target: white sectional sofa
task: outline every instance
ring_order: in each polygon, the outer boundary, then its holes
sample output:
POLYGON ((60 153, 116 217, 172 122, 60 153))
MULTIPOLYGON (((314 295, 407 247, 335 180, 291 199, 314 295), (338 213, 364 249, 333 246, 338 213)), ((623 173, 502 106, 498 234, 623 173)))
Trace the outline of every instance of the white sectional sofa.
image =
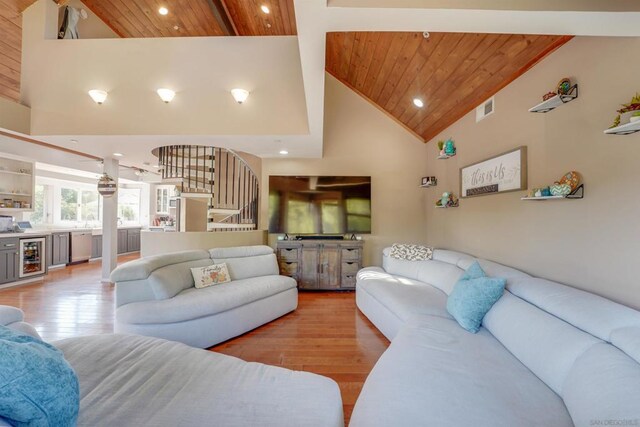
MULTIPOLYGON (((331 379, 318 375, 248 362, 232 357, 157 338, 129 335, 108 334, 65 339, 51 343, 63 352, 66 359, 77 374, 80 388, 80 410, 77 425, 83 427, 110 426, 127 427, 152 426, 157 427, 200 426, 242 427, 249 426, 280 427, 340 427, 344 425, 342 401, 338 385, 331 379)), ((23 322, 23 313, 14 307, 0 306, 0 324, 37 337, 37 332, 29 325, 23 322)), ((0 418, 0 426, 9 426, 0 418)))
POLYGON ((196 347, 207 348, 256 328, 296 309, 297 305, 297 285, 294 279, 280 275, 276 257, 272 248, 265 246, 239 247, 189 251, 147 257, 126 263, 114 270, 110 280, 115 283, 116 307, 115 332, 151 336, 180 342, 196 347), (195 288, 191 268, 223 263, 227 264, 232 282, 199 289, 195 288))
POLYGON ((433 261, 407 261, 390 258, 386 248, 383 259, 383 268, 365 268, 358 273, 356 297, 358 307, 392 342, 370 374, 356 403, 350 423, 351 427, 400 426, 553 426, 640 425, 640 312, 592 294, 554 282, 533 277, 518 270, 481 259, 477 260, 488 276, 507 278, 507 291, 485 316, 480 333, 472 334, 462 329, 446 310, 446 300, 458 278, 476 259, 470 255, 446 250, 435 250, 433 261))

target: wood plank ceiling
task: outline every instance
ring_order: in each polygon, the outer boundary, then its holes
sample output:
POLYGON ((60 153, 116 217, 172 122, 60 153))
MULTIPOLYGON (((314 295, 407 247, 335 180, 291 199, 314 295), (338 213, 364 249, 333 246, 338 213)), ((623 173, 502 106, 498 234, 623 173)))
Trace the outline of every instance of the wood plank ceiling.
POLYGON ((115 32, 121 37, 134 38, 158 37, 201 36, 221 36, 227 34, 224 28, 218 21, 208 0, 165 0, 161 1, 151 0, 82 0, 82 2, 115 32), (159 7, 166 7, 170 13, 163 16, 158 13, 159 7))
MULTIPOLYGON (((566 36, 442 33, 431 33, 427 39, 420 33, 390 32, 339 32, 327 34, 326 57, 326 70, 346 85, 364 97, 424 141, 428 141, 523 73, 542 58, 569 40, 566 36), (426 105, 420 109, 413 105, 413 98, 421 98, 426 105)), ((81 0, 85 5, 122 37, 217 36, 227 35, 260 36, 297 34, 293 0, 81 0), (163 16, 158 13, 159 7, 166 7, 170 13, 163 16), (269 8, 268 14, 261 10, 262 5, 269 8)), ((0 96, 16 101, 20 99, 21 12, 36 0, 0 0, 0 96)))
MULTIPOLYGON (((137 37, 219 36, 228 35, 254 36, 273 35, 297 35, 293 0, 99 0, 82 0, 86 7, 92 11, 116 33, 122 37, 137 37), (159 7, 166 7, 170 13, 164 16, 158 13, 159 7), (269 13, 264 13, 261 9, 262 4, 269 7, 269 13)), ((0 96, 19 103, 20 97, 20 77, 22 21, 20 14, 36 0, 0 0, 0 96)))
POLYGON ((0 97, 6 98, 14 101, 18 101, 20 97, 21 50, 22 37, 22 25, 21 12, 33 2, 33 0, 0 0, 0 97))
POLYGON ((442 33, 431 33, 427 39, 422 33, 338 32, 327 34, 326 57, 326 71, 382 110, 419 138, 426 142, 454 123, 534 65, 541 59, 570 39, 566 36, 442 33), (424 108, 417 108, 413 103, 413 98, 420 98, 424 103, 424 108))

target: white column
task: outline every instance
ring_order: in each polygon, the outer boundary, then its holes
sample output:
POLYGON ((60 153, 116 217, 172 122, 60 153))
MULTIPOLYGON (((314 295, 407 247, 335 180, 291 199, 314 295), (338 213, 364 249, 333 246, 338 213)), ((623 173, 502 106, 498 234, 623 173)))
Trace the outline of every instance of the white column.
MULTIPOLYGON (((102 227, 102 282, 109 282, 109 277, 112 271, 116 268, 117 262, 117 207, 118 193, 117 191, 110 197, 103 197, 102 227)), ((119 163, 118 159, 108 158, 104 158, 104 171, 117 182, 118 181, 119 163)))

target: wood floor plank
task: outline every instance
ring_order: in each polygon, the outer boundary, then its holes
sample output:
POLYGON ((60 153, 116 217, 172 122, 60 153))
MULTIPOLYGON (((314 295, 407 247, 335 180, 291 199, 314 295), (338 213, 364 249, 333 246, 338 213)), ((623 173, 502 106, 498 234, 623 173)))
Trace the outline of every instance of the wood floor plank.
MULTIPOLYGON (((298 310, 243 335, 213 347, 208 350, 238 357, 247 361, 263 363, 300 371, 306 371, 329 377, 338 383, 342 395, 345 424, 348 425, 355 402, 368 375, 378 359, 388 346, 390 342, 356 309, 354 292, 300 292, 298 310)), ((9 305, 18 307, 25 311, 25 319, 35 327, 45 340, 50 341, 83 335, 113 333, 114 303, 114 289, 112 285, 100 283, 101 265, 99 261, 52 270, 43 281, 28 285, 0 290, 0 305, 9 305)), ((120 264, 137 258, 136 254, 119 257, 120 264)))

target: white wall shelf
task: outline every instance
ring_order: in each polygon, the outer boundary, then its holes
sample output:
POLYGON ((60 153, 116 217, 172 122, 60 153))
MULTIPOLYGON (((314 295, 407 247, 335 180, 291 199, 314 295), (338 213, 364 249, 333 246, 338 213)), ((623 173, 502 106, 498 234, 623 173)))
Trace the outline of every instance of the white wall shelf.
POLYGON ((580 184, 573 192, 566 196, 548 196, 532 197, 526 196, 528 197, 522 197, 521 200, 530 201, 534 201, 557 200, 565 200, 580 199, 584 198, 584 184, 580 184))
POLYGON ((7 155, 7 157, 0 157, 0 214, 7 212, 16 213, 33 211, 34 202, 35 180, 35 165, 33 162, 17 157, 7 155))
POLYGON ((565 104, 570 102, 578 98, 578 85, 576 84, 570 88, 568 93, 566 94, 557 95, 547 100, 542 102, 531 108, 527 111, 534 113, 546 113, 553 110, 558 107, 565 104))
POLYGON ((27 173, 17 172, 5 170, 0 170, 0 174, 5 174, 23 176, 32 176, 32 174, 31 173, 27 173))
POLYGON ((426 185, 421 185, 418 187, 423 188, 428 188, 437 186, 437 184, 428 184, 426 185))
POLYGON ((640 131, 640 120, 634 122, 630 122, 616 127, 605 130, 604 133, 610 135, 627 135, 635 133, 640 131))
POLYGON ((449 155, 445 154, 441 155, 440 155, 436 158, 439 159, 448 159, 455 156, 456 154, 449 155))

